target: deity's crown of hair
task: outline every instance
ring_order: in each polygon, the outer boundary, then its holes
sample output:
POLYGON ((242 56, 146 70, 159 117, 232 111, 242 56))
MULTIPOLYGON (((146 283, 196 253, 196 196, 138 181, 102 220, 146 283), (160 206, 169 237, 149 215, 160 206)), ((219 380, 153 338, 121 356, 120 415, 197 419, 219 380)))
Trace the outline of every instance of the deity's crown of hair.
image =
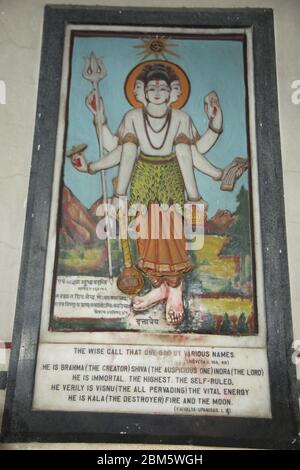
POLYGON ((155 63, 153 64, 147 65, 142 69, 141 73, 137 76, 137 80, 142 80, 146 86, 151 80, 163 80, 169 85, 174 81, 179 79, 177 75, 172 68, 163 64, 159 63, 155 63))

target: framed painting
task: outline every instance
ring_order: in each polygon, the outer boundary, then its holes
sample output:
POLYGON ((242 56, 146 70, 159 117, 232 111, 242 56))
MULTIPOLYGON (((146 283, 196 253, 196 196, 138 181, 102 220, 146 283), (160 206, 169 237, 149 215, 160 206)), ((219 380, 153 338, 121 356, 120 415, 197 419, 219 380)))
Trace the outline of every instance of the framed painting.
POLYGON ((227 10, 108 9, 100 7, 47 7, 45 11, 44 30, 34 146, 20 283, 3 430, 5 440, 164 442, 244 446, 293 447, 297 443, 295 373, 291 359, 291 327, 277 102, 273 22, 272 11, 263 9, 227 10))

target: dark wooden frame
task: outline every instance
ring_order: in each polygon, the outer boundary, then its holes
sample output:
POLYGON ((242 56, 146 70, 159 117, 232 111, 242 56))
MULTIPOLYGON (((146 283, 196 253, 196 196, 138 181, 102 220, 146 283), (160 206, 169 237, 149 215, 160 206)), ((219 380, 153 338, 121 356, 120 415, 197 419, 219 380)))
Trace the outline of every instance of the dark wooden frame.
POLYGON ((251 447, 284 448, 295 448, 298 444, 298 410, 295 369, 291 360, 292 333, 283 192, 274 44, 273 13, 270 9, 176 9, 117 8, 66 6, 45 6, 45 15, 36 123, 22 260, 6 401, 1 438, 6 441, 97 442, 124 442, 194 444, 251 447), (32 404, 36 358, 38 346, 51 198, 59 104, 65 27, 67 23, 78 24, 93 24, 198 27, 252 28, 253 38, 255 77, 254 77, 259 185, 265 302, 272 415, 272 419, 221 417, 167 416, 74 412, 32 411, 32 404))

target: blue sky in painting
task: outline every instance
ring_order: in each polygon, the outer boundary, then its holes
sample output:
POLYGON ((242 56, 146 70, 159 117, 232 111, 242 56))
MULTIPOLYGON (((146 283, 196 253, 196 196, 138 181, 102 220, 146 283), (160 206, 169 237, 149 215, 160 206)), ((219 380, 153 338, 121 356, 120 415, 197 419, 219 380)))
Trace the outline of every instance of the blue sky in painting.
MULTIPOLYGON (((236 156, 247 157, 245 94, 243 55, 243 47, 241 42, 226 40, 205 40, 181 39, 175 38, 174 42, 178 46, 173 49, 180 57, 167 57, 170 61, 178 64, 187 74, 191 83, 191 92, 189 100, 183 109, 189 113, 201 134, 207 129, 207 119, 203 107, 203 97, 213 89, 218 93, 224 116, 224 131, 216 144, 205 156, 215 165, 223 168, 236 156)), ((138 38, 96 37, 75 37, 72 57, 67 136, 67 149, 80 143, 87 143, 86 157, 89 161, 98 159, 98 144, 90 113, 85 105, 85 98, 91 90, 91 84, 81 76, 85 59, 92 50, 98 56, 102 56, 108 73, 107 77, 101 82, 100 89, 104 102, 109 125, 113 132, 116 130, 123 116, 131 108, 124 94, 124 83, 128 74, 139 62, 138 49, 132 47, 142 42, 138 38)), ((248 177, 247 173, 238 181, 233 192, 222 192, 219 188, 220 184, 197 171, 196 175, 199 191, 209 204, 209 217, 219 209, 227 209, 234 211, 236 207, 236 196, 242 184, 248 187, 248 177)), ((72 168, 69 159, 65 159, 64 180, 66 184, 85 206, 89 207, 102 193, 100 175, 85 175, 72 168)), ((109 193, 111 194, 111 178, 117 174, 117 168, 107 171, 109 193)), ((154 59, 153 55, 146 60, 154 59)))

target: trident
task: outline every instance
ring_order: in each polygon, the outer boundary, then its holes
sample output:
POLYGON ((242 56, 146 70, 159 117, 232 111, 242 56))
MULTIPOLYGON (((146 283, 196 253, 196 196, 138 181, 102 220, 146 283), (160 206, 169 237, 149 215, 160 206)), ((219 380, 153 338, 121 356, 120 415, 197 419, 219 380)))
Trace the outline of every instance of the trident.
MULTIPOLYGON (((102 58, 96 57, 94 53, 92 52, 86 59, 83 72, 83 77, 92 83, 93 89, 95 93, 96 103, 96 129, 97 137, 99 148, 99 159, 104 156, 103 139, 103 128, 101 120, 99 104, 100 93, 99 92, 99 84, 100 80, 104 78, 107 74, 102 58)), ((111 246, 109 234, 109 227, 107 209, 107 184, 106 180, 105 171, 101 169, 101 179, 103 196, 103 200, 105 211, 105 218, 107 230, 107 244, 108 254, 109 276, 112 281, 112 265, 111 246)))

